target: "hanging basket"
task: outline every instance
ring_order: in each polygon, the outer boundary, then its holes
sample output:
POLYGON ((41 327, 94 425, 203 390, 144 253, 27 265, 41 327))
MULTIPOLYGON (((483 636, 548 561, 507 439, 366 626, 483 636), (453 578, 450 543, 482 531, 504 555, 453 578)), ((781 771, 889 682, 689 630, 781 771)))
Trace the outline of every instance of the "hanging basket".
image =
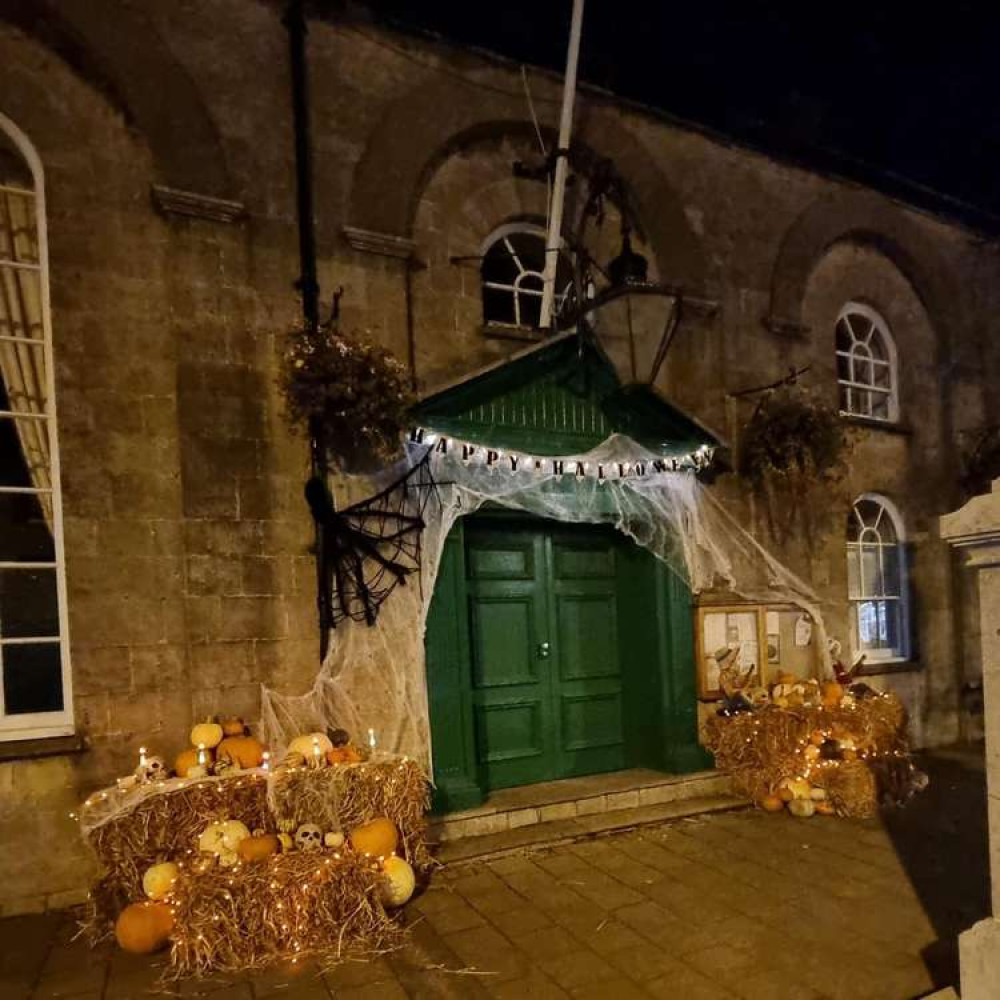
POLYGON ((287 418, 292 425, 308 428, 323 439, 329 458, 344 471, 360 471, 385 465, 396 457, 413 400, 408 372, 389 351, 364 336, 345 336, 331 323, 316 330, 296 330, 291 334, 283 360, 279 385, 285 400, 287 418))
POLYGON ((765 502, 772 533, 779 540, 798 511, 808 541, 813 532, 810 502, 817 488, 829 488, 843 476, 849 434, 837 411, 814 397, 809 391, 792 384, 773 390, 761 401, 741 435, 737 468, 739 474, 765 502))

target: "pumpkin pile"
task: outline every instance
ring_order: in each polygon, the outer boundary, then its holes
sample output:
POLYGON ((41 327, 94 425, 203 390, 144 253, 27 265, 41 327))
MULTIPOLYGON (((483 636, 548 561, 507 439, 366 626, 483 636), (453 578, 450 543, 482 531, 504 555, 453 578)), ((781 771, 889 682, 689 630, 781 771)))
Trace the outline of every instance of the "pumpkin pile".
POLYGON ((901 804, 926 785, 926 777, 911 764, 906 737, 906 714, 896 695, 876 691, 862 683, 844 686, 834 681, 801 680, 783 673, 764 698, 729 700, 722 710, 708 720, 706 745, 713 752, 718 767, 731 775, 735 789, 769 813, 787 812, 801 819, 823 814, 865 818, 874 814, 879 804, 901 804))
POLYGON ((241 718, 208 718, 191 729, 189 746, 174 760, 175 781, 161 759, 140 748, 140 767, 117 787, 94 793, 82 809, 81 826, 106 870, 92 892, 87 929, 95 942, 112 933, 123 949, 145 955, 170 945, 173 975, 254 968, 311 954, 334 960, 349 952, 383 949, 396 942, 400 929, 386 917, 386 910, 404 905, 415 891, 417 872, 428 864, 424 835, 428 792, 426 778, 416 762, 386 753, 375 755, 354 745, 345 730, 306 733, 292 741, 281 766, 272 771, 267 753, 241 718))

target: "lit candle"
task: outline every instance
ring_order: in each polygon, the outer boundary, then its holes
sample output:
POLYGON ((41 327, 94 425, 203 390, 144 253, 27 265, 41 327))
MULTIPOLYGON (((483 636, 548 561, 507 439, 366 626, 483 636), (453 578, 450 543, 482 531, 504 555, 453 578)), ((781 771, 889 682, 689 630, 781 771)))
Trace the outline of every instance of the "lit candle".
POLYGON ((262 770, 268 773, 270 766, 270 754, 267 750, 262 753, 262 770))
POLYGON ((322 753, 319 741, 318 736, 313 736, 313 751, 315 766, 319 766, 321 762, 322 753))
POLYGON ((199 765, 206 766, 208 762, 208 756, 204 743, 198 743, 198 750, 197 761, 199 765))
POLYGON ((368 742, 370 749, 374 750, 376 746, 376 741, 375 732, 373 728, 368 728, 368 742))
POLYGON ((146 747, 139 747, 139 768, 146 766, 146 747))

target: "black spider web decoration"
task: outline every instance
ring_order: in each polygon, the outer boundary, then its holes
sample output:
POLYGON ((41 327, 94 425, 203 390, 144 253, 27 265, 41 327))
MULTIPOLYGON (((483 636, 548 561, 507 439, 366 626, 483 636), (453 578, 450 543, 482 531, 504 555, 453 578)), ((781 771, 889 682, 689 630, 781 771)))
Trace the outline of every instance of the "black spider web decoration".
POLYGON ((429 454, 402 477, 379 493, 342 510, 335 510, 327 485, 315 476, 306 484, 306 497, 318 527, 319 595, 321 628, 335 628, 339 622, 349 619, 374 626, 381 605, 398 585, 405 585, 408 575, 419 571, 424 513, 432 496, 440 500, 430 468, 429 454))

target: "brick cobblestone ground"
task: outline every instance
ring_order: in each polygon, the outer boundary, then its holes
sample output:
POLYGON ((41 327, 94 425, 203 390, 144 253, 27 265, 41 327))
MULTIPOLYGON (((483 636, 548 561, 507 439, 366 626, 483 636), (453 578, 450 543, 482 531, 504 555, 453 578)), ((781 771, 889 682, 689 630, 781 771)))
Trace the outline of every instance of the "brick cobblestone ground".
MULTIPOLYGON (((664 998, 675 1000, 910 1000, 954 980, 954 934, 985 913, 985 860, 977 855, 983 821, 956 813, 957 801, 978 800, 983 775, 943 763, 933 775, 934 794, 883 821, 801 820, 746 811, 685 820, 543 851, 443 870, 407 911, 412 936, 406 949, 373 962, 348 964, 322 975, 314 968, 275 971, 244 978, 185 982, 175 990, 182 997, 212 996, 213 1000, 404 1000, 408 998, 664 998)), ((73 924, 66 914, 8 919, 0 924, 0 996, 5 1000, 132 1000, 156 993, 160 964, 111 950, 93 952, 72 937, 73 924)))

